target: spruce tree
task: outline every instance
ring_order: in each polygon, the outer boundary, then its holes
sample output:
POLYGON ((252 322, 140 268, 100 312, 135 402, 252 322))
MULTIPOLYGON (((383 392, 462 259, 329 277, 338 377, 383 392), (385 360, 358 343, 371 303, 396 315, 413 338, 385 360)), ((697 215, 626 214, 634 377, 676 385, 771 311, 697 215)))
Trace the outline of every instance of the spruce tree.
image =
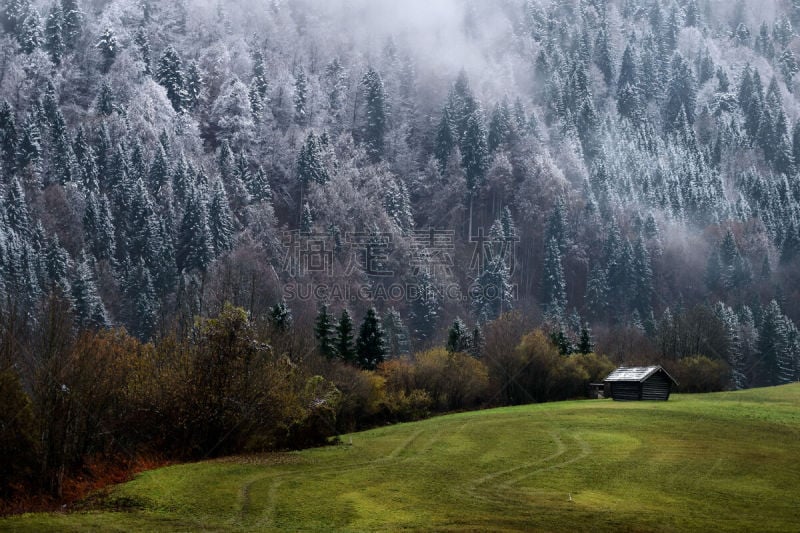
POLYGON ((356 361, 356 353, 353 341, 354 337, 353 332, 354 327, 352 319, 347 309, 343 309, 336 327, 336 352, 338 357, 342 360, 346 362, 352 363, 356 361))
POLYGON ((79 0, 61 0, 61 8, 63 19, 62 28, 62 32, 64 44, 67 49, 74 49, 82 33, 83 15, 79 8, 79 0))
POLYGON ((186 273, 195 270, 204 271, 213 259, 213 245, 208 224, 208 215, 202 195, 198 190, 194 189, 189 193, 179 231, 176 257, 178 269, 186 273))
POLYGON ((107 28, 101 35, 95 46, 100 52, 102 59, 102 72, 106 73, 109 71, 115 60, 118 52, 118 45, 116 36, 111 28, 107 28))
POLYGON ((386 354, 386 348, 383 329, 380 318, 377 314, 375 308, 369 308, 361 325, 356 343, 357 361, 362 368, 370 370, 375 369, 378 365, 384 361, 386 354))
POLYGON ((76 271, 72 283, 72 297, 77 321, 83 327, 101 328, 110 325, 105 307, 97 291, 93 267, 88 257, 83 253, 76 267, 76 271))
POLYGON ((276 331, 284 333, 289 331, 293 323, 293 319, 291 310, 283 299, 271 307, 269 314, 269 319, 272 326, 276 331))
POLYGON ((155 76, 157 81, 167 90, 167 95, 175 111, 180 113, 184 110, 187 99, 185 83, 185 76, 181 59, 176 51, 172 46, 168 46, 164 51, 158 63, 155 76))
POLYGON ((323 304, 319 309, 316 319, 314 329, 315 336, 319 353, 329 360, 334 359, 337 354, 335 340, 333 336, 335 328, 333 315, 328 312, 328 306, 323 304))
POLYGON ((385 312, 382 323, 386 342, 386 356, 392 358, 397 358, 410 353, 410 342, 408 329, 406 327, 399 312, 393 306, 385 312))
POLYGON ((324 184, 328 181, 329 176, 323 160, 323 155, 318 138, 312 130, 308 135, 298 155, 296 166, 298 179, 304 185, 313 182, 324 184))
POLYGON ((461 163, 465 174, 468 193, 472 194, 484 184, 489 165, 489 154, 486 129, 481 111, 479 107, 468 117, 461 146, 461 163))
POLYGON ((303 126, 307 124, 309 120, 309 116, 310 112, 308 100, 308 81, 306 77, 305 72, 302 66, 298 66, 295 71, 294 92, 293 103, 294 101, 294 120, 296 124, 303 126))
POLYGON ((361 133, 361 137, 365 145, 367 153, 374 162, 380 161, 384 154, 384 139, 388 126, 386 95, 382 78, 376 70, 370 66, 361 81, 361 89, 364 102, 364 111, 365 115, 361 133))
POLYGON ((208 204, 208 226, 210 233, 211 245, 216 255, 220 255, 232 249, 233 245, 233 238, 235 227, 233 218, 227 196, 224 188, 220 179, 216 179, 212 185, 211 194, 208 204))
POLYGON ((466 325, 460 317, 456 317, 448 330, 448 333, 446 345, 447 350, 452 353, 466 353, 470 348, 471 335, 469 330, 466 325))
POLYGON ((561 255, 557 240, 551 237, 546 246, 543 270, 542 289, 542 303, 548 315, 553 316, 562 316, 566 309, 567 302, 566 285, 562 264, 561 255))
POLYGON ((63 13, 59 4, 53 4, 49 12, 45 25, 45 42, 44 47, 48 52, 53 63, 60 65, 62 57, 65 51, 65 45, 63 39, 63 13))
POLYGON ((7 176, 13 174, 16 167, 17 157, 17 148, 18 140, 16 124, 13 110, 8 102, 4 100, 0 105, 0 162, 7 176))

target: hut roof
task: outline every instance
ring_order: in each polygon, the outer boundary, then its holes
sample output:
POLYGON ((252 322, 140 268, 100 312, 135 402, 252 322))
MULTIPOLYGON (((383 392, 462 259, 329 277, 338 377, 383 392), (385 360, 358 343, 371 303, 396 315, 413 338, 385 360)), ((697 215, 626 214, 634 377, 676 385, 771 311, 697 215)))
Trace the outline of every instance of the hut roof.
POLYGON ((629 382, 632 381, 642 382, 646 380, 651 376, 659 371, 663 372, 671 381, 677 385, 677 381, 671 376, 660 366, 657 365, 656 366, 638 367, 620 367, 607 376, 604 381, 616 382, 625 381, 629 382))

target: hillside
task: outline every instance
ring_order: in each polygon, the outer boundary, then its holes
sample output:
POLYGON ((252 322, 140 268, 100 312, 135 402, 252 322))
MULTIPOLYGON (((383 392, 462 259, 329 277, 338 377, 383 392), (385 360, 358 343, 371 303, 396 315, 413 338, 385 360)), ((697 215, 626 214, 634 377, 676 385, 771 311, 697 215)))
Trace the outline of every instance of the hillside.
POLYGON ((794 496, 798 487, 800 446, 800 384, 773 388, 703 395, 676 395, 667 403, 593 401, 565 402, 457 414, 343 436, 341 445, 292 453, 232 458, 170 467, 148 472, 113 490, 99 510, 65 515, 29 515, 0 521, 0 530, 65 531, 97 528, 109 531, 196 530, 232 531, 253 530, 434 530, 673 531, 787 531, 796 528, 800 515, 794 496))

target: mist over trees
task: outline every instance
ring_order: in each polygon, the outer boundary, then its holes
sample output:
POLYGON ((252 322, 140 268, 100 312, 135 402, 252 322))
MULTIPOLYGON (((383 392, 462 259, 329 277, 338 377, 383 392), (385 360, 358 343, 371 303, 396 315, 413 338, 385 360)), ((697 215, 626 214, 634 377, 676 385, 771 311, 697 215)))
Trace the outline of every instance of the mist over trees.
MULTIPOLYGON (((798 70, 800 7, 783 1, 629 0, 255 1, 7 0, 0 9, 0 307, 31 332, 46 321, 44 302, 61 298, 76 331, 123 327, 142 342, 192 334, 197 317, 214 316, 229 302, 270 326, 264 336, 295 360, 312 352, 369 370, 424 350, 420 370, 428 381, 453 353, 485 360, 490 373, 517 364, 491 346, 502 339, 483 334, 514 309, 532 328, 542 325, 560 356, 597 351, 620 363, 656 362, 715 375, 729 388, 785 383, 800 378, 800 121, 798 70)), ((506 383, 503 397, 520 398, 520 391, 506 383)), ((542 338, 527 336, 523 346, 541 346, 542 338)), ((0 371, 18 367, 11 355, 0 371)))

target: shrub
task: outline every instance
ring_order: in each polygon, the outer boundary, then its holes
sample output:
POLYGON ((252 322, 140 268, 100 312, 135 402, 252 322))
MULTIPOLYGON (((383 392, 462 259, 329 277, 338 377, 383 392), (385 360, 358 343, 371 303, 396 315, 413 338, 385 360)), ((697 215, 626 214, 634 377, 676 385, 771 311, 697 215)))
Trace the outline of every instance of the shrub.
POLYGON ((482 362, 466 354, 449 352, 443 348, 435 348, 416 355, 415 380, 416 387, 427 391, 431 398, 434 408, 445 411, 473 407, 480 405, 488 399, 489 389, 488 371, 482 362))
POLYGON ((695 355, 693 356, 685 357, 669 365, 668 371, 678 382, 678 391, 692 393, 712 392, 725 390, 730 382, 730 366, 725 362, 718 359, 712 359, 703 355, 695 355))

